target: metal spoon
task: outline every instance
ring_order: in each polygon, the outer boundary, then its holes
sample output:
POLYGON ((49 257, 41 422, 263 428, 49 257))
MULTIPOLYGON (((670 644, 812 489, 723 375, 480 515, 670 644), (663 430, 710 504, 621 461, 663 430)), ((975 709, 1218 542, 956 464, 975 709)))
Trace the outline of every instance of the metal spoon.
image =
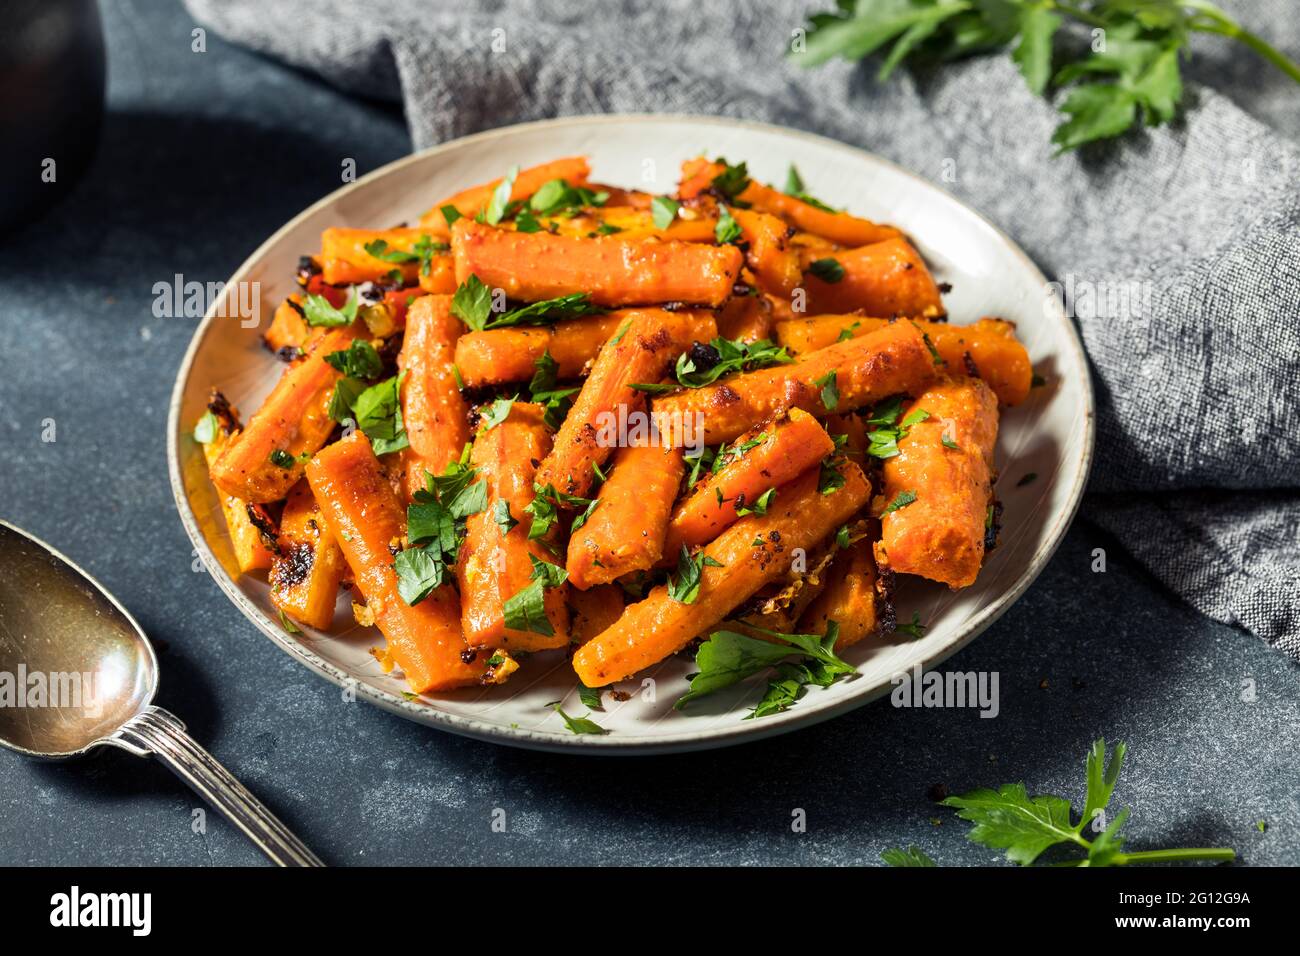
POLYGON ((56 759, 78 756, 100 745, 116 746, 140 757, 155 756, 248 836, 274 863, 284 866, 322 866, 322 862, 259 801, 187 733, 181 720, 151 703, 158 684, 158 665, 153 648, 136 621, 102 586, 57 550, 0 520, 0 745, 32 757, 56 759))

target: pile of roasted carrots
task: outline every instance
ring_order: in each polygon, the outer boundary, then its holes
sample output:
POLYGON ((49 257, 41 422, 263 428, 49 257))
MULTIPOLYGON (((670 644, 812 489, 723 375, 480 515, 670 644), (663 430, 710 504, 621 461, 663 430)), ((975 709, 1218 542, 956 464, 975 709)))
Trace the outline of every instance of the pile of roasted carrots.
POLYGON ((999 527, 993 468, 999 409, 1025 401, 1033 375, 1028 355, 1005 320, 949 324, 938 284, 901 231, 858 218, 810 196, 793 167, 783 190, 752 180, 745 165, 701 158, 686 162, 676 194, 658 196, 590 182, 588 160, 577 156, 521 171, 444 199, 412 226, 382 230, 326 229, 319 253, 301 260, 298 291, 277 308, 264 341, 286 365, 281 380, 246 426, 218 391, 197 427, 242 573, 265 570, 285 627, 332 628, 341 588, 349 592, 356 621, 377 627, 387 642, 377 655, 419 694, 505 680, 533 652, 567 652, 584 686, 602 689, 703 640, 759 642, 770 662, 790 653, 777 678, 824 684, 837 673, 835 651, 875 634, 922 626, 896 621, 890 598, 895 573, 914 574, 960 589, 974 582, 999 527))

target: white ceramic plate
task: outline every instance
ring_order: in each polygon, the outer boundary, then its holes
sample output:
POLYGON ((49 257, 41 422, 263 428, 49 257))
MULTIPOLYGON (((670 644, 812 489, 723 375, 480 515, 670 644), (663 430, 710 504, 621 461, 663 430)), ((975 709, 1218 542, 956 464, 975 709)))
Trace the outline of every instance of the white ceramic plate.
POLYGON ((181 519, 217 583, 260 631, 312 670, 401 716, 452 732, 524 747, 606 753, 637 753, 710 748, 768 736, 825 720, 888 693, 894 675, 939 663, 981 633, 1025 590, 1053 554, 1076 510, 1087 478, 1093 447, 1093 399, 1084 354, 1076 333, 1032 261, 993 225, 928 182, 863 151, 821 137, 748 122, 695 117, 603 116, 545 121, 481 133, 399 160, 337 191, 301 213, 267 240, 227 282, 226 295, 260 282, 261 325, 246 328, 223 300, 216 302, 198 329, 178 373, 169 418, 169 465, 181 519), (285 633, 263 580, 232 577, 229 539, 190 428, 204 409, 209 388, 216 385, 246 414, 256 409, 283 369, 261 346, 260 335, 278 303, 293 291, 298 256, 318 250, 320 233, 326 226, 383 227, 413 220, 437 199, 498 175, 514 164, 527 166, 574 153, 591 156, 594 180, 661 193, 673 190, 681 161, 702 152, 748 162, 752 174, 761 181, 783 183, 788 165, 795 161, 810 191, 855 213, 900 226, 914 238, 939 279, 953 285, 946 299, 953 322, 965 323, 990 314, 1014 320, 1038 372, 1048 380, 1025 404, 1003 416, 998 446, 999 493, 1005 507, 1002 537, 973 587, 958 593, 917 580, 905 580, 899 592, 900 620, 917 611, 930 630, 919 640, 868 641, 844 652, 861 672, 826 689, 813 688, 790 711, 756 720, 743 719, 763 690, 751 681, 677 713, 671 706, 686 686, 692 662, 675 657, 646 672, 652 695, 639 679, 618 685, 633 696, 593 715, 609 734, 573 736, 547 704, 560 698, 571 716, 588 713, 577 698, 575 674, 561 654, 536 655, 506 686, 409 700, 401 678, 384 674, 369 652, 382 641, 376 630, 356 626, 342 598, 334 633, 285 633), (1030 471, 1038 478, 1021 488, 1015 482, 1030 471))

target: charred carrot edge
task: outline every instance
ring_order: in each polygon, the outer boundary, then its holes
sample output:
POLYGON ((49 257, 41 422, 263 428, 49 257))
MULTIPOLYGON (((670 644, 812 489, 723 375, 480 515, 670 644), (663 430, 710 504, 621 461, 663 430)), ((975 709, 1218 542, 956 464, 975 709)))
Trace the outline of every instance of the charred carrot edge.
POLYGON ((417 278, 419 262, 399 263, 389 262, 371 255, 364 249, 368 243, 383 241, 391 252, 413 253, 417 242, 423 237, 433 238, 427 228, 399 228, 379 230, 332 227, 322 231, 320 261, 323 281, 331 285, 348 284, 381 280, 395 269, 401 272, 404 280, 410 283, 417 278))
MULTIPOLYGON (((956 372, 974 372, 990 385, 1002 403, 1009 406, 1018 405, 1026 399, 1032 386, 1033 368, 1026 349, 1015 337, 1015 324, 1003 320, 985 317, 970 325, 953 325, 941 322, 916 321, 917 326, 928 336, 949 369, 956 372)), ((775 331, 777 341, 795 355, 831 345, 842 336, 858 337, 887 325, 890 320, 869 318, 853 315, 822 315, 778 322, 775 331)))
POLYGON ((321 630, 328 630, 333 622, 339 587, 346 566, 344 557, 328 528, 328 524, 305 480, 295 485, 290 491, 280 520, 279 555, 273 562, 269 577, 271 601, 287 615, 302 624, 321 630))
POLYGON ((402 373, 400 395, 403 424, 409 440, 413 457, 418 459, 421 467, 439 475, 450 462, 457 460, 471 437, 468 422, 469 408, 461 394, 452 368, 457 340, 465 327, 450 311, 451 297, 427 295, 417 298, 407 311, 405 336, 397 361, 402 373))
POLYGON ((884 317, 900 316, 913 317, 940 315, 945 313, 938 287, 920 255, 906 239, 895 238, 859 248, 838 252, 831 257, 843 268, 843 275, 838 281, 828 282, 810 273, 804 275, 804 287, 807 293, 806 312, 810 314, 862 311, 866 314, 884 317))
POLYGON ((467 388, 511 382, 527 382, 537 370, 536 363, 548 352, 557 365, 556 376, 561 379, 577 378, 596 356, 604 343, 626 319, 622 312, 559 322, 551 327, 517 327, 465 333, 456 343, 455 363, 467 388))
POLYGON ((625 604, 625 593, 619 585, 605 584, 582 590, 573 589, 569 593, 569 603, 571 611, 571 640, 577 644, 583 644, 615 623, 623 612, 625 604))
POLYGON ((650 309, 629 311, 624 322, 601 349, 589 375, 555 437, 554 447, 538 469, 538 483, 553 485, 559 492, 583 496, 591 486, 594 478, 593 464, 602 466, 611 455, 618 436, 609 434, 620 419, 632 423, 631 414, 645 411, 645 396, 631 385, 659 382, 669 363, 696 340, 707 341, 716 333, 716 323, 707 313, 650 309))
POLYGON ((876 632, 878 625, 875 584, 877 575, 871 540, 861 539, 837 555, 827 575, 824 589, 806 608, 799 620, 798 631, 802 633, 824 633, 829 621, 835 620, 840 627, 836 650, 847 648, 876 632))
POLYGON ((745 258, 765 291, 788 297, 799 284, 802 276, 799 254, 788 243, 793 231, 778 217, 759 211, 736 208, 731 210, 749 247, 745 258))
POLYGON ((400 597, 391 546, 405 534, 405 514, 401 503, 385 477, 365 435, 359 431, 319 452, 306 467, 308 482, 353 573, 357 586, 387 643, 387 654, 402 670, 408 683, 416 693, 444 690, 476 683, 485 672, 482 659, 467 664, 462 656, 468 650, 462 637, 455 589, 446 584, 412 607, 400 597))
POLYGON ((987 512, 992 500, 992 465, 998 425, 997 400, 989 387, 979 379, 962 377, 941 381, 919 395, 904 414, 923 409, 930 417, 911 426, 907 435, 898 442, 899 454, 883 463, 883 491, 875 503, 877 513, 897 505, 881 516, 882 534, 876 549, 877 561, 897 572, 914 574, 960 588, 974 583, 984 557, 987 512), (899 507, 900 495, 914 499, 899 507))
MULTIPOLYGON (((262 533, 249 517, 247 503, 240 498, 226 494, 217 489, 223 513, 229 533, 237 565, 241 573, 246 574, 253 570, 268 569, 272 566, 273 554, 263 541, 262 533)), ((202 445, 206 462, 210 469, 229 441, 239 433, 238 429, 231 431, 222 426, 212 442, 202 445)))
POLYGON ((244 431, 230 441, 210 470, 210 477, 221 491, 254 504, 280 500, 303 475, 305 458, 318 451, 336 426, 328 413, 328 405, 340 373, 325 361, 326 354, 349 347, 358 327, 334 330, 316 340, 308 356, 287 369, 260 409, 252 417, 244 431), (285 452, 293 461, 288 467, 282 467, 271 460, 272 452, 285 452))
POLYGON ((860 247, 902 237, 901 231, 891 226, 882 225, 841 212, 828 212, 758 182, 753 180, 740 196, 742 201, 751 203, 754 208, 782 218, 801 231, 814 234, 846 247, 860 247))
POLYGON ((712 385, 655 398, 653 414, 662 431, 673 422, 703 422, 703 442, 712 445, 738 437, 755 423, 769 420, 797 407, 818 416, 852 411, 896 393, 912 393, 925 387, 936 376, 935 364, 922 333, 909 322, 896 322, 860 338, 851 339, 805 355, 795 363, 729 376, 712 385), (832 410, 823 405, 824 382, 833 371, 837 400, 832 410))
POLYGON ((614 455, 611 472, 599 492, 595 509, 580 528, 572 533, 568 546, 566 567, 572 584, 579 590, 610 582, 624 575, 653 567, 662 557, 670 513, 684 472, 682 450, 647 443, 622 447, 614 455))
POLYGON ((768 299, 760 295, 734 295, 720 310, 717 317, 718 334, 723 338, 750 343, 767 338, 771 335, 773 324, 772 312, 768 299))
MULTIPOLYGON (((515 178, 510 200, 526 200, 543 185, 552 179, 564 179, 572 185, 584 185, 591 171, 587 157, 578 156, 559 159, 520 171, 515 178)), ((435 204, 421 217, 420 225, 438 236, 446 237, 449 233, 449 226, 442 211, 443 206, 454 206, 463 218, 472 219, 485 209, 502 178, 464 190, 435 204)))
POLYGON ((712 246, 695 243, 623 238, 617 234, 593 238, 572 238, 543 232, 523 233, 487 226, 462 218, 451 229, 457 282, 462 284, 472 273, 491 288, 500 288, 512 299, 536 301, 577 293, 589 294, 594 304, 611 307, 677 302, 717 307, 731 294, 743 262, 742 252, 734 246, 712 246))
POLYGON ((584 684, 595 688, 626 678, 678 651, 697 635, 704 634, 766 583, 787 572, 794 549, 808 549, 829 534, 867 501, 871 489, 860 468, 849 462, 842 464, 845 485, 829 494, 819 492, 819 469, 811 469, 789 486, 789 493, 778 498, 773 509, 763 516, 749 516, 730 527, 701 551, 701 584, 694 603, 684 604, 669 596, 667 586, 655 587, 644 600, 628 607, 616 623, 584 645, 574 654, 573 665, 584 684))
POLYGON ((738 441, 736 447, 741 449, 750 441, 760 442, 707 478, 678 506, 669 525, 666 552, 674 555, 683 544, 694 546, 709 541, 740 519, 736 508, 753 504, 767 491, 793 479, 834 450, 834 442, 817 420, 800 409, 792 409, 787 419, 749 432, 738 441))
POLYGON ((263 340, 269 350, 277 353, 286 348, 305 348, 311 340, 322 334, 322 329, 309 327, 301 310, 301 297, 295 294, 290 296, 277 307, 263 340))
POLYGON ((524 510, 534 501, 535 464, 550 450, 550 435, 543 422, 544 407, 516 401, 504 421, 479 434, 469 459, 478 472, 477 478, 487 482, 487 509, 468 518, 465 544, 457 564, 457 576, 461 591, 463 632, 469 647, 495 647, 501 645, 512 651, 532 651, 567 646, 569 625, 564 587, 545 589, 544 606, 554 634, 544 635, 505 627, 503 603, 530 584, 533 557, 554 564, 559 563, 550 549, 553 538, 528 540, 533 517, 524 510), (512 520, 518 522, 505 534, 495 518, 499 501, 507 501, 512 520))

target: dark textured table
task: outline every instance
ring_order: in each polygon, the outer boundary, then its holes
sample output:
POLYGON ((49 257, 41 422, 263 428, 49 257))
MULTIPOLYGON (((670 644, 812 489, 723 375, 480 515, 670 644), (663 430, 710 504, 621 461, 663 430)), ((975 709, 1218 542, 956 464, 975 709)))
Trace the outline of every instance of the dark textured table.
MULTIPOLYGON (((165 456, 166 409, 175 371, 197 320, 152 316, 153 283, 173 278, 222 281, 277 225, 339 185, 340 163, 352 156, 362 173, 402 155, 409 147, 401 116, 389 107, 352 101, 311 79, 208 37, 206 54, 191 53, 191 21, 177 6, 125 2, 105 5, 110 64, 110 109, 98 159, 71 197, 38 223, 0 242, 0 513, 78 559, 130 608, 161 647, 161 702, 332 864, 874 863, 883 847, 916 843, 942 863, 985 864, 998 857, 964 840, 965 825, 930 800, 937 784, 952 792, 1022 778, 1031 790, 1082 799, 1083 753, 1096 736, 1126 740, 1131 750, 1115 801, 1131 807, 1130 846, 1228 845, 1250 864, 1300 863, 1296 753, 1300 746, 1300 670, 1250 636, 1202 618, 1160 587, 1099 531, 1080 520, 1044 574, 1006 616, 944 668, 1000 672, 1001 714, 987 721, 973 711, 899 710, 882 703, 784 738, 699 755, 630 759, 541 755, 457 738, 342 699, 339 689, 309 674, 258 634, 193 562, 192 550, 173 508, 165 456), (1097 546, 1108 551, 1106 574, 1089 570, 1097 546), (807 832, 791 831, 796 808, 807 812, 807 832), (496 808, 506 811, 507 833, 491 827, 496 808), (48 419, 55 423, 55 442, 41 440, 48 419)), ((191 826, 199 801, 161 766, 110 751, 73 764, 38 764, 0 753, 0 864, 256 864, 261 857, 229 825, 210 813, 204 833, 191 826)))

